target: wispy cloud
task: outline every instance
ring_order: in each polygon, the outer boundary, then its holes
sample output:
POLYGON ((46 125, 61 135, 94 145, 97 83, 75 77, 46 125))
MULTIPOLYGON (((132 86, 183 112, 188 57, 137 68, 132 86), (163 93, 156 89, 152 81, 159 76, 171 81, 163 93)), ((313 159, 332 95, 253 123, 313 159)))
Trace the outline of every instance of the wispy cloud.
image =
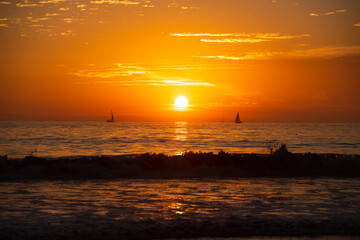
MULTIPOLYGON (((239 69, 238 65, 221 64, 217 63, 215 64, 205 63, 201 63, 195 62, 197 63, 183 64, 176 64, 156 65, 152 65, 150 68, 154 71, 160 72, 163 71, 183 71, 202 70, 216 70, 214 69, 223 70, 230 70, 239 69)), ((196 57, 198 56, 194 56, 192 57, 196 57)))
POLYGON ((190 6, 186 6, 176 2, 171 2, 173 3, 170 3, 166 6, 169 8, 179 8, 183 10, 194 9, 199 9, 199 7, 190 6))
POLYGON ((223 39, 200 39, 201 42, 216 43, 256 43, 268 41, 272 41, 268 39, 260 39, 242 38, 225 38, 223 39))
POLYGON ((0 27, 8 27, 8 24, 5 22, 8 21, 8 18, 0 18, 0 27))
POLYGON ((316 58, 325 59, 356 55, 360 55, 360 46, 326 46, 328 47, 301 50, 285 52, 245 52, 238 56, 214 55, 216 56, 193 56, 193 57, 205 59, 231 60, 239 61, 240 60, 253 60, 274 59, 297 58, 316 58))
POLYGON ((38 2, 41 4, 46 4, 50 3, 55 4, 61 2, 65 2, 68 0, 43 0, 38 2))
POLYGON ((173 33, 169 35, 171 36, 184 37, 237 37, 244 38, 265 39, 270 39, 274 40, 279 39, 287 39, 298 38, 302 37, 311 36, 310 34, 305 34, 295 35, 276 33, 190 33, 184 32, 186 33, 173 33))
POLYGON ((245 52, 238 56, 230 56, 224 55, 206 56, 193 56, 193 57, 205 59, 210 59, 229 60, 236 60, 234 61, 243 60, 253 60, 268 59, 275 56, 282 54, 278 52, 245 52))
MULTIPOLYGON (((213 84, 208 82, 186 78, 172 77, 167 77, 161 76, 161 71, 166 69, 160 66, 148 67, 143 67, 135 65, 127 64, 118 64, 114 64, 115 67, 109 68, 102 70, 81 70, 77 72, 69 73, 82 78, 85 78, 109 79, 110 80, 85 81, 77 82, 80 84, 101 84, 122 85, 126 85, 130 86, 137 85, 165 86, 213 86, 213 84)), ((188 70, 188 68, 183 66, 178 68, 178 70, 181 69, 188 70)), ((171 68, 166 68, 167 71, 171 68)))
POLYGON ((151 86, 204 86, 208 87, 210 86, 214 86, 213 84, 206 82, 201 81, 199 80, 195 80, 183 78, 169 78, 167 79, 140 79, 124 80, 120 80, 98 81, 91 81, 75 82, 78 84, 103 84, 112 85, 133 86, 146 85, 151 86))
POLYGON ((33 4, 27 3, 17 3, 16 6, 19 7, 36 7, 40 5, 37 3, 31 3, 33 4))
POLYGON ((309 34, 305 34, 295 35, 276 33, 188 33, 173 33, 169 36, 180 37, 195 37, 200 38, 200 42, 215 43, 255 43, 271 41, 278 40, 285 40, 299 38, 312 36, 309 34))
POLYGON ((120 77, 136 75, 143 75, 149 73, 148 71, 141 67, 133 65, 118 64, 114 64, 115 66, 116 67, 109 68, 102 70, 81 70, 78 72, 72 73, 70 73, 79 77, 102 78, 109 78, 120 77))
POLYGON ((340 10, 331 11, 327 12, 319 13, 320 12, 316 13, 310 13, 309 15, 313 17, 324 16, 328 15, 332 15, 340 13, 344 13, 348 11, 344 9, 340 9, 340 10))
POLYGON ((130 5, 138 5, 142 2, 125 1, 127 0, 122 1, 116 0, 94 0, 96 1, 92 1, 89 3, 98 4, 113 4, 130 5))
POLYGON ((57 13, 46 13, 45 17, 46 16, 47 17, 56 16, 59 14, 57 13))
POLYGON ((243 58, 241 57, 226 56, 224 55, 225 56, 219 55, 215 56, 192 56, 194 57, 206 59, 214 59, 229 60, 243 60, 243 58))
MULTIPOLYGON (((155 73, 158 75, 161 75, 170 71, 184 71, 184 72, 196 70, 202 70, 219 69, 223 70, 228 69, 238 69, 238 66, 230 66, 227 64, 223 65, 219 64, 214 64, 193 62, 188 64, 175 64, 171 63, 163 64, 140 64, 138 65, 132 64, 116 63, 111 66, 113 67, 102 69, 94 69, 97 65, 91 64, 89 65, 92 69, 80 70, 76 72, 71 72, 70 74, 80 77, 95 78, 113 78, 117 77, 138 76, 149 75, 155 73)), ((206 56, 192 56, 199 58, 213 58, 206 56)), ((222 56, 223 59, 230 59, 233 57, 222 56)), ((236 58, 232 60, 237 60, 236 58)))
MULTIPOLYGON (((89 18, 89 16, 101 16, 110 12, 110 7, 112 12, 120 11, 120 15, 124 15, 125 7, 130 7, 138 10, 136 11, 125 11, 130 16, 143 16, 143 13, 139 13, 139 9, 143 9, 157 7, 158 3, 154 0, 80 0, 76 1, 66 0, 28 0, 6 1, 0 0, 0 6, 8 8, 3 12, 7 11, 20 13, 12 16, 7 23, 0 22, 1 26, 11 29, 15 28, 20 30, 19 35, 30 37, 48 36, 52 37, 65 36, 73 36, 86 33, 80 30, 88 22, 92 23, 93 18, 89 18), (68 34, 67 29, 71 29, 72 34, 68 34), (32 24, 42 21, 42 24, 32 24), (68 24, 64 27, 64 22, 68 24)), ((104 16, 96 23, 103 24, 108 24, 113 21, 104 16)), ((5 17, 1 11, 0 18, 5 17)), ((185 7, 186 9, 192 7, 185 7)))
POLYGON ((306 58, 332 58, 348 56, 355 55, 360 55, 360 46, 326 46, 326 47, 311 49, 294 51, 289 53, 290 54, 284 54, 286 57, 286 55, 290 56, 306 58))

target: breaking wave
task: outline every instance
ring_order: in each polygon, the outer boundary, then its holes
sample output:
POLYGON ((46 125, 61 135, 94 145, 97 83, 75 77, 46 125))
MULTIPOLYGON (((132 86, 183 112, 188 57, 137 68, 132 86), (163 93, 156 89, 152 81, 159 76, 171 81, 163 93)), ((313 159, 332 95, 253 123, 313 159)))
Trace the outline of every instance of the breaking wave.
POLYGON ((222 152, 217 153, 187 152, 179 156, 169 156, 162 154, 150 154, 150 153, 130 155, 108 156, 69 157, 59 158, 43 158, 32 156, 28 156, 23 159, 8 159, 4 155, 0 161, 0 180, 4 181, 20 179, 104 179, 127 178, 205 178, 258 177, 320 177, 324 176, 337 177, 360 177, 360 155, 297 153, 291 153, 284 149, 279 149, 270 154, 233 154, 222 152))

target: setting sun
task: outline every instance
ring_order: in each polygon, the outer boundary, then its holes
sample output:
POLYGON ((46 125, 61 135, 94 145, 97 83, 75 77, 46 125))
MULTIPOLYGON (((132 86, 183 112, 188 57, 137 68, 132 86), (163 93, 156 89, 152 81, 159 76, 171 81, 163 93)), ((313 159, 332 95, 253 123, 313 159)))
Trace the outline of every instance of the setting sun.
POLYGON ((188 103, 188 102, 187 98, 183 96, 180 96, 176 98, 175 103, 176 107, 182 108, 187 107, 188 103))

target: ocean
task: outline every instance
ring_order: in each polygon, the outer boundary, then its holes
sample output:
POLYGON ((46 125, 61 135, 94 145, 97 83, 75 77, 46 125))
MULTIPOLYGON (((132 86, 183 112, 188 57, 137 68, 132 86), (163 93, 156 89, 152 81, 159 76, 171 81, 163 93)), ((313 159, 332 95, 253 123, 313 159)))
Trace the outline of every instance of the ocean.
POLYGON ((358 176, 360 147, 360 124, 260 123, 246 123, 238 124, 227 122, 118 122, 112 123, 89 121, 68 122, 44 121, 11 122, 0 122, 0 155, 9 155, 0 159, 0 239, 16 240, 21 239, 156 239, 239 240, 280 239, 303 240, 307 239, 328 240, 342 239, 349 240, 360 239, 360 180, 358 176), (291 153, 334 153, 330 154, 290 154, 283 152, 278 155, 261 155, 269 152, 269 147, 285 143, 291 153), (243 155, 189 153, 188 151, 243 153, 243 155), (142 153, 163 153, 174 157, 169 157, 159 154, 146 154, 142 153), (248 155, 244 153, 262 153, 259 155, 248 155), (297 177, 300 172, 306 177, 297 177), (33 157, 21 159, 32 154, 33 157))
POLYGON ((116 122, 112 123, 91 121, 1 121, 0 126, 0 155, 6 155, 10 158, 22 158, 35 151, 37 156, 46 157, 116 155, 146 153, 162 153, 172 155, 178 155, 186 151, 218 152, 223 151, 231 153, 268 153, 268 146, 285 143, 291 152, 303 153, 307 152, 322 153, 360 154, 360 124, 297 123, 246 123, 236 124, 232 122, 116 122))

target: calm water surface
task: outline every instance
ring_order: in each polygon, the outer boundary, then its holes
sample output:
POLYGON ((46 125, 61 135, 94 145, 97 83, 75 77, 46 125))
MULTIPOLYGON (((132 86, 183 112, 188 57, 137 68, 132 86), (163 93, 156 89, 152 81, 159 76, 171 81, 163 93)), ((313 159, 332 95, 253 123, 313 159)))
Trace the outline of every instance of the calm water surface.
POLYGON ((48 122, 44 121, 40 122, 10 122, 2 121, 0 125, 0 154, 6 154, 12 157, 24 157, 36 149, 39 156, 50 156, 54 157, 61 156, 86 155, 110 155, 129 154, 149 152, 161 152, 167 154, 180 154, 185 150, 217 152, 221 150, 233 153, 265 153, 267 142, 276 140, 287 145, 292 152, 343 153, 360 154, 360 124, 311 124, 289 123, 248 123, 236 124, 228 122, 189 123, 185 122, 117 122, 113 123, 99 122, 48 122))

